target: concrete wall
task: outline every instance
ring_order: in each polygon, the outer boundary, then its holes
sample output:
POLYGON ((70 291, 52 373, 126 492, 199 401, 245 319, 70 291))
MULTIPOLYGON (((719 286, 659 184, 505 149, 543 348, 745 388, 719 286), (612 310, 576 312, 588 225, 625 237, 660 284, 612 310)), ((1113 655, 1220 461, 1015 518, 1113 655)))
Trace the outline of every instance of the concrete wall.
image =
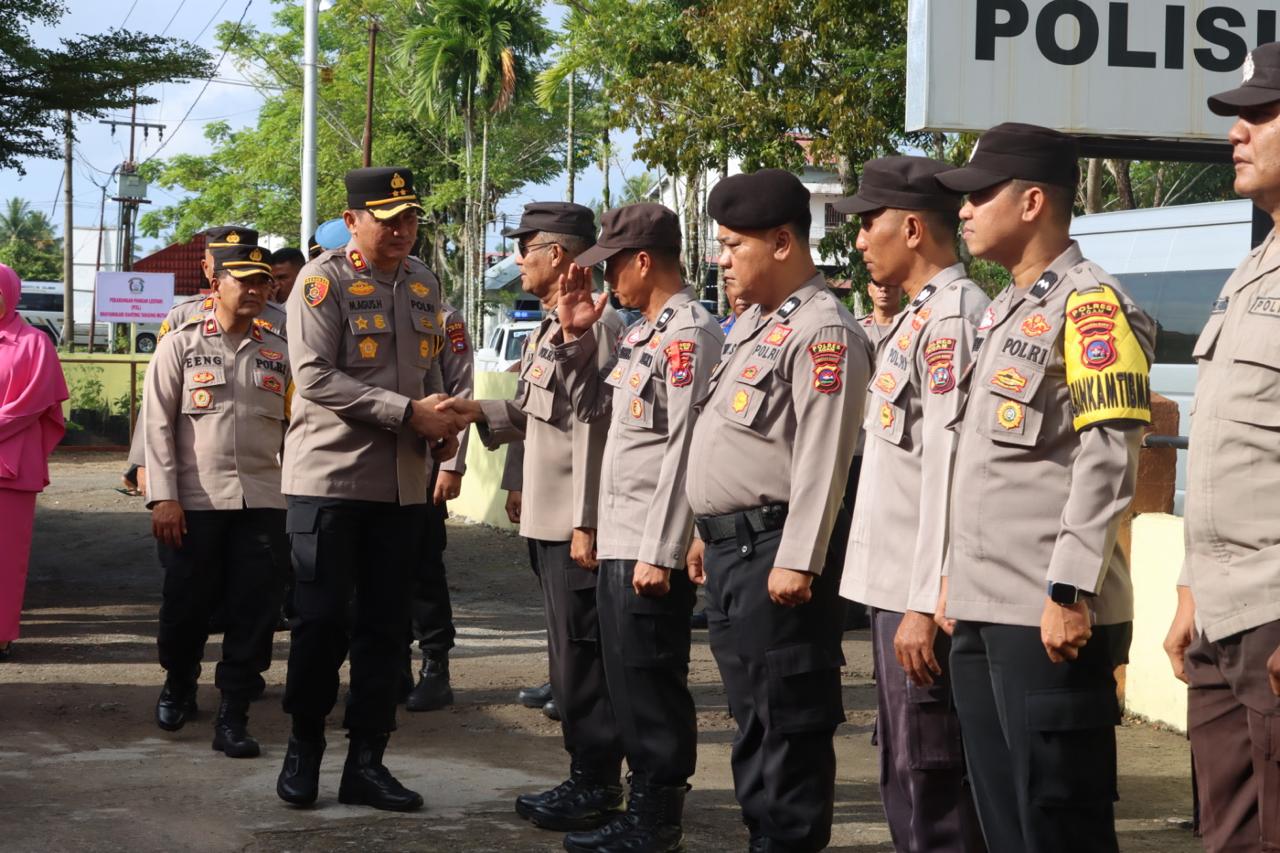
MULTIPOLYGON (((474 425, 468 444, 467 471, 463 478, 460 497, 449 503, 450 513, 503 529, 515 530, 516 526, 510 523, 505 512, 506 492, 500 489, 507 449, 504 445, 493 452, 486 449, 476 434, 474 425)), ((514 373, 477 372, 475 376, 475 399, 509 399, 514 396, 516 377, 514 373)))
POLYGON ((1135 593, 1134 633, 1126 682, 1125 703, 1128 711, 1182 730, 1186 727, 1186 685, 1174 678, 1162 645, 1176 609, 1176 583, 1184 556, 1183 521, 1180 517, 1158 513, 1148 513, 1136 517, 1133 523, 1131 568, 1135 593))

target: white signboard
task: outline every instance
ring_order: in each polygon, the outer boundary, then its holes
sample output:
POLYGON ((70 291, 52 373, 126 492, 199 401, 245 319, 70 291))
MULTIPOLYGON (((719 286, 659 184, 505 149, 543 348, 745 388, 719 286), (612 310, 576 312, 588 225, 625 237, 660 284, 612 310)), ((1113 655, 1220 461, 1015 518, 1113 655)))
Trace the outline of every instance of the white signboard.
POLYGON ((172 273, 98 272, 96 279, 96 319, 100 322, 129 323, 158 323, 162 321, 172 306, 174 298, 174 277, 172 273))
POLYGON ((1144 137, 1224 142, 1231 120, 1212 115, 1205 104, 1207 96, 1240 85, 1244 61, 1251 47, 1276 40, 1279 0, 917 0, 909 0, 907 131, 982 131, 1004 121, 1023 121, 1081 135, 1144 137))

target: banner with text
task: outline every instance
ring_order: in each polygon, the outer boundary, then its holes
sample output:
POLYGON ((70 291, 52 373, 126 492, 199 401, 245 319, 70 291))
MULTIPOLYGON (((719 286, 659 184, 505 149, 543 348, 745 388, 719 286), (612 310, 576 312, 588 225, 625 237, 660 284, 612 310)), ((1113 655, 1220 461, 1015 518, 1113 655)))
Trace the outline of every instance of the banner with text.
POLYGON ((101 322, 124 323, 160 323, 172 307, 174 299, 174 277, 173 273, 98 272, 96 276, 96 321, 101 322))

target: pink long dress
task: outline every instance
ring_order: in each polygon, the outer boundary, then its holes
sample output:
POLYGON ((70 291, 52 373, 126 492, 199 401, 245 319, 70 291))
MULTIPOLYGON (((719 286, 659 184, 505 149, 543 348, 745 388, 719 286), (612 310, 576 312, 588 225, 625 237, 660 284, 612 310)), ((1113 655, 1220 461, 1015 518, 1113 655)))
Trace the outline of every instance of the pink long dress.
POLYGON ((0 263, 0 292, 5 306, 0 314, 0 646, 17 638, 25 589, 37 494, 49 483, 47 459, 66 431, 60 403, 68 398, 66 383, 54 347, 46 335, 28 325, 16 312, 22 284, 12 269, 0 263))

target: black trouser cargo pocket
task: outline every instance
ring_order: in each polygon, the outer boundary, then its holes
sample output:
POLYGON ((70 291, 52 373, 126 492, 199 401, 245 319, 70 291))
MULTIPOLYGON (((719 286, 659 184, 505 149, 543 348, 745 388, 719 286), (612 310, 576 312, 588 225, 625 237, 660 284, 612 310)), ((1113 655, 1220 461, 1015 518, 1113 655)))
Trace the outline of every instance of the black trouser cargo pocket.
POLYGON ((1026 696, 1030 799, 1035 805, 1074 807, 1109 804, 1117 800, 1115 727, 1120 719, 1118 702, 1113 690, 1105 688, 1091 689, 1059 689, 1031 691, 1026 696))
POLYGON ((963 767, 963 749, 959 722, 953 706, 949 688, 945 682, 938 681, 926 687, 921 687, 907 681, 907 717, 910 734, 908 742, 908 762, 911 770, 951 770, 963 767))
POLYGON ((840 655, 813 644, 798 644, 766 651, 769 708, 771 728, 783 733, 799 733, 832 730, 845 720, 840 685, 840 655))
POLYGON ((296 582, 303 583, 313 582, 316 578, 319 533, 318 526, 320 507, 312 502, 292 502, 286 513, 286 532, 289 539, 292 565, 296 582))
POLYGON ((689 618, 692 608, 687 596, 676 580, 677 571, 671 573, 673 581, 671 590, 663 597, 642 596, 627 588, 618 593, 624 597, 625 618, 628 624, 621 629, 630 636, 623 646, 624 665, 641 668, 664 667, 687 667, 690 648, 690 635, 689 618))

